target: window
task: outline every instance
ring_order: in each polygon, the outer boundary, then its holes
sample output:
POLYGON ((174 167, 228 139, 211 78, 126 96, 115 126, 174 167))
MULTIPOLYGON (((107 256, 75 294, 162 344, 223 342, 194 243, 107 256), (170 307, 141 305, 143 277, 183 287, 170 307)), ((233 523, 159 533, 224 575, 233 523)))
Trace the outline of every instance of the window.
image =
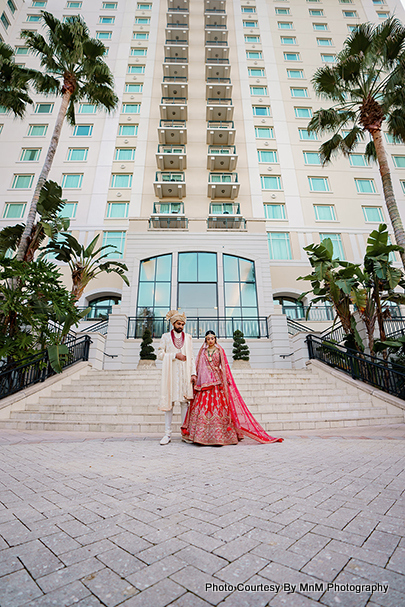
POLYGON ((178 253, 178 287, 179 307, 192 316, 217 316, 217 258, 215 253, 196 252, 178 253))
POLYGON ((244 20, 243 23, 243 27, 253 28, 257 28, 258 26, 258 22, 256 21, 250 21, 244 20))
POLYGON ((384 216, 383 218, 382 208, 380 207, 362 206, 364 217, 366 222, 371 222, 380 223, 384 222, 384 216))
POLYGON ((67 8, 80 9, 82 6, 82 2, 80 1, 68 1, 67 4, 67 8))
POLYGON ((73 136, 84 136, 88 137, 92 135, 93 125, 75 125, 73 132, 73 136))
POLYGON ((402 180, 400 181, 403 192, 405 195, 405 181, 402 180))
POLYGON ((96 32, 96 38, 102 40, 108 40, 112 38, 112 32, 103 32, 100 31, 96 32))
POLYGON ((281 40, 281 44, 286 45, 295 45, 296 43, 296 38, 294 37, 281 37, 280 40, 281 40))
POLYGON ((46 0, 33 0, 32 5, 32 7, 38 8, 42 8, 46 6, 47 2, 46 0))
POLYGON ((372 0, 374 5, 384 5, 385 3, 385 1, 383 0, 372 0))
POLYGON ((126 84, 125 88, 125 92, 128 93, 142 93, 143 89, 143 84, 126 84))
POLYGON ((100 16, 99 20, 99 24, 114 24, 115 20, 115 17, 100 16))
POLYGON ((19 219, 23 217, 25 212, 26 203, 6 203, 3 214, 3 219, 19 219))
POLYGON ((358 16, 356 11, 344 11, 346 10, 342 11, 344 17, 347 18, 357 18, 358 16))
POLYGON ((316 31, 327 31, 328 29, 328 25, 324 23, 313 23, 313 29, 316 31))
POLYGON ((137 6, 137 10, 151 10, 152 6, 152 4, 148 3, 138 3, 137 6))
POLYGON ((66 218, 73 219, 76 217, 77 207, 78 202, 66 202, 63 208, 60 213, 60 216, 66 218))
POLYGON ((21 152, 20 159, 18 160, 23 161, 38 161, 40 156, 41 150, 40 148, 23 148, 21 152))
POLYGON ((16 6, 13 0, 7 0, 7 4, 12 14, 14 14, 16 11, 16 6))
POLYGON ((3 10, 3 14, 2 12, 0 19, 3 25, 6 30, 10 27, 10 22, 8 18, 7 17, 6 13, 3 10))
POLYGON ((42 17, 41 15, 37 15, 31 14, 32 15, 27 15, 26 21, 29 22, 40 22, 42 17))
POLYGON ((383 12, 377 11, 377 15, 379 19, 383 19, 384 20, 389 18, 390 14, 389 12, 383 12))
POLYGON ((275 8, 275 14, 280 15, 289 15, 290 13, 290 9, 288 8, 275 8))
POLYGON ((266 95, 268 94, 267 89, 267 87, 254 86, 250 86, 250 94, 254 96, 261 96, 266 95))
POLYGON ((139 17, 135 18, 135 24, 147 25, 150 24, 150 18, 137 18, 139 17))
POLYGON ((137 136, 138 132, 138 125, 119 125, 119 136, 124 136, 128 137, 133 136, 137 136))
POLYGON ((330 190, 328 180, 328 178, 314 177, 308 177, 309 187, 310 185, 310 191, 315 192, 329 192, 330 190))
POLYGON ((15 53, 17 55, 28 55, 29 53, 29 51, 28 47, 17 47, 15 53))
POLYGON ((149 33, 134 32, 133 35, 133 39, 142 40, 148 40, 149 38, 149 33))
POLYGON ((323 16, 323 14, 324 14, 322 9, 309 9, 309 12, 310 16, 315 17, 323 16))
POLYGON ((108 258, 122 258, 125 244, 125 232, 113 231, 107 231, 103 233, 103 246, 112 245, 115 249, 104 250, 104 253, 107 253, 108 258))
POLYGON ((88 152, 88 148, 69 148, 68 151, 68 155, 67 160, 70 161, 86 161, 87 159, 88 152))
POLYGON ((304 88, 300 88, 290 87, 291 97, 296 98, 304 98, 309 96, 308 93, 308 89, 304 88))
POLYGON ((306 128, 300 128, 298 129, 299 133, 299 136, 300 140, 317 140, 317 134, 314 132, 308 132, 306 128))
POLYGON ((15 174, 13 178, 12 188, 15 189, 28 189, 32 187, 34 176, 33 174, 15 174))
POLYGON ((321 54, 321 58, 322 62, 329 63, 334 63, 336 60, 336 55, 332 54, 321 54))
POLYGON ((392 155, 392 159, 395 167, 398 168, 405 168, 405 156, 392 155))
POLYGON ((248 68, 248 75, 252 77, 265 77, 265 70, 262 68, 248 68))
POLYGON ((248 43, 261 43, 260 36, 252 36, 246 35, 245 38, 245 42, 248 43))
POLYGON ((62 188, 67 189, 74 189, 81 188, 83 178, 83 174, 63 174, 62 179, 62 188))
POLYGON ((83 114, 95 114, 97 110, 97 109, 96 105, 92 104, 85 103, 81 103, 79 106, 78 113, 83 114))
POLYGON ((124 103, 122 107, 122 113, 133 113, 137 114, 141 112, 140 111, 141 104, 139 103, 134 104, 124 103))
POLYGON ((310 165, 321 165, 320 154, 317 152, 303 152, 304 160, 305 164, 310 165))
POLYGON ((115 153, 114 160, 119 161, 133 161, 135 157, 135 148, 116 148, 115 153))
POLYGON ((111 183, 111 188, 130 188, 132 185, 132 174, 112 174, 111 183))
POLYGON ((317 38, 317 42, 318 46, 332 46, 332 39, 328 38, 317 38))
POLYGON ((289 30, 293 29, 293 23, 291 22, 278 22, 278 29, 289 30))
POLYGON ((28 134, 28 136, 33 137, 41 137, 45 136, 47 131, 48 125, 29 125, 28 134))
POLYGON ((254 262, 244 258, 223 254, 224 278, 224 289, 225 311, 226 317, 232 320, 227 327, 230 337, 235 329, 241 329, 245 336, 252 337, 259 335, 257 318, 258 313, 254 262), (242 319, 238 322, 238 318, 242 319))
POLYGON ((401 143, 401 140, 397 137, 393 136, 393 135, 388 133, 384 133, 387 143, 395 145, 401 143))
POLYGON ((138 316, 145 314, 145 310, 152 318, 164 318, 171 305, 171 286, 172 264, 172 255, 168 254, 148 259, 141 261, 140 268, 138 293, 137 312, 138 316))
POLYGON ((281 181, 281 177, 280 176, 270 175, 261 175, 261 186, 263 190, 281 190, 282 188, 281 181))
POLYGON ((270 107, 268 106, 252 106, 253 114, 255 116, 271 116, 270 107))
POLYGON ((264 204, 264 211, 266 219, 277 220, 286 220, 285 208, 285 204, 264 204))
POLYGON ((258 51, 246 51, 246 55, 247 59, 262 59, 262 52, 258 51))
POLYGON ((303 70, 297 70, 287 69, 287 77, 289 78, 296 79, 300 79, 304 78, 304 75, 303 70))
POLYGON ((335 211, 333 205, 314 205, 315 217, 316 221, 336 221, 336 216, 335 211))
POLYGON ((242 14, 243 13, 255 13, 256 11, 255 7, 241 7, 242 14))
POLYGON ((375 187, 374 180, 372 179, 355 179, 356 186, 358 194, 359 193, 368 193, 366 194, 376 193, 376 189, 375 187))
POLYGON ((145 48, 138 48, 140 49, 135 48, 131 48, 131 53, 130 51, 131 56, 146 56, 147 54, 147 49, 145 48))
POLYGON ((275 150, 257 150, 258 156, 258 161, 262 163, 277 163, 278 161, 277 155, 277 151, 275 150))
POLYGON ((337 258, 343 261, 345 258, 340 234, 332 233, 322 233, 320 236, 321 243, 324 240, 329 238, 332 242, 333 248, 333 254, 334 258, 337 258))
POLYGON ((103 2, 102 7, 104 9, 108 9, 113 10, 117 9, 117 2, 103 2))
POLYGON ((145 71, 145 66, 143 65, 129 65, 128 68, 128 74, 143 74, 145 71))
POLYGON ((273 128, 271 127, 255 127, 255 137, 258 138, 274 138, 273 128))
POLYGON ((369 165, 364 154, 349 154, 349 161, 351 166, 361 167, 365 167, 369 166, 369 165))
POLYGON ((107 217, 112 219, 117 218, 127 218, 128 216, 129 202, 111 202, 113 203, 108 203, 107 208, 107 217))
POLYGON ((269 232, 268 237, 269 255, 271 260, 285 260, 292 259, 291 249, 290 242, 289 233, 279 232, 269 232))
POLYGON ((44 114, 48 114, 52 113, 54 105, 53 103, 37 103, 35 107, 35 113, 44 114))
POLYGON ((298 53, 284 53, 284 60, 289 61, 300 61, 300 54, 298 53))
POLYGON ((312 116, 312 109, 307 107, 294 107, 295 117, 300 118, 311 118, 312 116))

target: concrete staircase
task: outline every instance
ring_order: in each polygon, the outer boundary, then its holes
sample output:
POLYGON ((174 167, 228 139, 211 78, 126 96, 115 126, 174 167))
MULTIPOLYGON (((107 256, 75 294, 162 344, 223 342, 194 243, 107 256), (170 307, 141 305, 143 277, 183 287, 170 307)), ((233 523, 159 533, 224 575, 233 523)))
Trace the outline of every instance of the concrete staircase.
MULTIPOLYGON (((0 428, 24 430, 55 430, 142 433, 164 433, 164 414, 157 409, 161 372, 157 369, 123 371, 96 371, 89 367, 89 371, 55 384, 43 395, 39 392, 22 407, 12 407, 6 419, 4 415, 0 421, 0 428)), ((312 372, 306 369, 289 371, 283 370, 252 369, 235 371, 234 376, 240 391, 251 411, 267 431, 274 434, 286 430, 301 430, 403 423, 403 411, 381 401, 376 405, 371 394, 322 373, 312 372)), ((174 431, 179 432, 180 415, 174 414, 174 431)))

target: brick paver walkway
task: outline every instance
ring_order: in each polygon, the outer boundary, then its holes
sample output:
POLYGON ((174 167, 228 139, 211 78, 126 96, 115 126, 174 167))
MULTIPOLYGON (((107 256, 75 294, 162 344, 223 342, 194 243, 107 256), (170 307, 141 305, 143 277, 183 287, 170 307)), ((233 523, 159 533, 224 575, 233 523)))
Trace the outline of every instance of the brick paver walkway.
POLYGON ((403 426, 328 432, 287 433, 284 444, 259 445, 247 440, 236 446, 214 448, 183 444, 177 439, 164 448, 153 438, 62 433, 0 432, 0 606, 113 607, 201 607, 209 605, 232 607, 308 607, 317 605, 353 607, 371 606, 398 607, 405 605, 404 481, 405 435, 403 426))

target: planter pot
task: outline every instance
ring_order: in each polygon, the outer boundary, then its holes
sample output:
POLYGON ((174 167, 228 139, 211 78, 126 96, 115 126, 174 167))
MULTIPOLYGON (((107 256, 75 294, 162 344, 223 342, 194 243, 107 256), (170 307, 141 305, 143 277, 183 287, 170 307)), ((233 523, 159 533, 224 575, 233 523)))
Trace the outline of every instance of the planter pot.
POLYGON ((156 361, 154 360, 140 359, 137 366, 137 369, 141 369, 156 368, 156 361))
POLYGON ((251 367, 250 363, 249 361, 241 360, 234 360, 232 366, 233 369, 250 369, 251 367))

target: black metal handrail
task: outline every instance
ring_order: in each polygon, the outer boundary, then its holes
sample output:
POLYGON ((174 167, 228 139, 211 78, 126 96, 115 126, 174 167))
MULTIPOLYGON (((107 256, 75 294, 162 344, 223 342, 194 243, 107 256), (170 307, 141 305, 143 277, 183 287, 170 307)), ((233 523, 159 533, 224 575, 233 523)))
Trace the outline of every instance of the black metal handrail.
POLYGON ((321 338, 312 335, 308 335, 306 341, 308 348, 309 358, 318 360, 332 367, 340 370, 348 374, 353 378, 364 382, 392 395, 405 400, 405 367, 367 355, 334 343, 325 341, 321 338))
MULTIPOLYGON (((197 338, 203 338, 207 330, 214 330, 218 338, 232 338, 235 330, 241 330, 246 338, 268 338, 269 336, 267 317, 251 317, 247 318, 235 317, 231 318, 221 317, 187 317, 186 332, 197 338)), ((170 323, 164 318, 151 318, 143 317, 129 317, 128 322, 127 339, 135 338, 138 339, 142 337, 143 332, 146 328, 150 329, 154 338, 160 338, 162 334, 170 330, 170 323)))
POLYGON ((287 324, 288 332, 290 335, 294 335, 301 332, 305 332, 307 333, 315 331, 309 327, 287 317, 287 324))
POLYGON ((82 332, 85 333, 89 333, 98 332, 104 335, 106 335, 108 331, 108 317, 107 319, 103 319, 89 326, 84 328, 82 332))
POLYGON ((340 321, 339 322, 325 330, 321 334, 321 338, 326 341, 329 341, 338 343, 342 343, 346 336, 346 334, 340 321))
MULTIPOLYGON (((48 378, 56 374, 50 364, 47 350, 41 350, 36 354, 26 358, 14 364, 10 364, 0 372, 0 399, 4 398, 37 383, 45 381, 48 378)), ((87 361, 89 357, 89 349, 91 341, 90 336, 87 335, 77 338, 74 342, 66 343, 70 353, 62 360, 62 368, 64 369, 81 360, 87 361)))

